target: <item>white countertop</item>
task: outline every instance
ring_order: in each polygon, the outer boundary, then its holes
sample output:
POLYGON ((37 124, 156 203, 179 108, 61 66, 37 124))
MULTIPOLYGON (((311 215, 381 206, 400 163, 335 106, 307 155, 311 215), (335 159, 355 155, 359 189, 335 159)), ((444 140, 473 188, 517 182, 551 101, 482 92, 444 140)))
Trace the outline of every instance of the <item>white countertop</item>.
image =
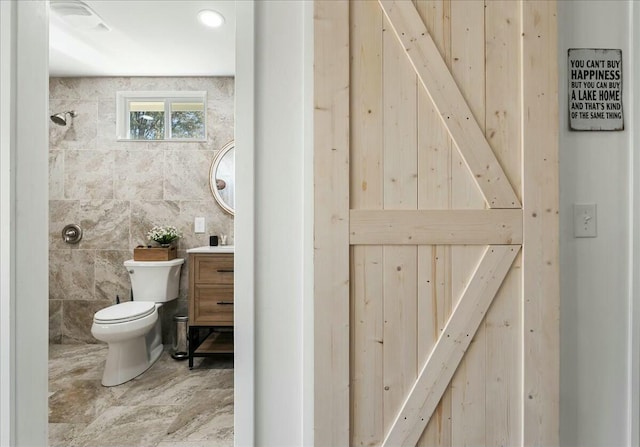
POLYGON ((205 246, 188 249, 186 253, 234 253, 235 246, 231 245, 225 245, 223 246, 205 246))

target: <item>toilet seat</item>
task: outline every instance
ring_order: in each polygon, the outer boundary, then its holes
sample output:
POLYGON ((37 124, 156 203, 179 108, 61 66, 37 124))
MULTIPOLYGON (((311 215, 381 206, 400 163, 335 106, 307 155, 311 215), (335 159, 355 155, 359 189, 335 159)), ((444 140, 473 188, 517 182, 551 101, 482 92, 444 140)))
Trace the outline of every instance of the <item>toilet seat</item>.
POLYGON ((154 313, 156 306, 154 302, 135 301, 131 301, 110 306, 97 312, 94 316, 94 322, 100 324, 107 324, 124 323, 143 318, 154 313))

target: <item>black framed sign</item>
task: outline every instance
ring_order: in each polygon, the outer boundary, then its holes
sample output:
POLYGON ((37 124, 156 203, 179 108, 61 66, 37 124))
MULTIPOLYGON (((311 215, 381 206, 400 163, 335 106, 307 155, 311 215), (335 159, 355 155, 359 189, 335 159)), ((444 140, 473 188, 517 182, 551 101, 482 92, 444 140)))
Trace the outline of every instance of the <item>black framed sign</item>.
POLYGON ((568 67, 569 97, 568 106, 570 129, 586 131, 611 131, 624 129, 624 123, 622 101, 622 51, 618 49, 568 49, 568 67))

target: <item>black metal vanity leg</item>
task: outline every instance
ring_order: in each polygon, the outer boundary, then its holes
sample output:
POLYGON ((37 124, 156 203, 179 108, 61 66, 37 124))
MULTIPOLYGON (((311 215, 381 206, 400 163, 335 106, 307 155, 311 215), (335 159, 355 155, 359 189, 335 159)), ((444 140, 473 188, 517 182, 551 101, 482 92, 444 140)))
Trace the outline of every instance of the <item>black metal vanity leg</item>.
POLYGON ((194 354, 193 356, 195 350, 198 345, 198 329, 190 326, 189 331, 188 356, 188 361, 189 369, 193 369, 193 362, 194 354))

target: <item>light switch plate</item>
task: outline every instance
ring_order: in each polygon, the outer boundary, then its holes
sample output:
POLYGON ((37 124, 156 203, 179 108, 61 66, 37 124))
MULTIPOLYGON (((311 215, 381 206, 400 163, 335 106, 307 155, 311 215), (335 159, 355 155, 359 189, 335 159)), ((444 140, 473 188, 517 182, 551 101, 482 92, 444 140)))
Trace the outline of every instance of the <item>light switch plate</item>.
POLYGON ((578 238, 591 237, 597 237, 597 209, 596 204, 574 204, 574 237, 578 238))
POLYGON ((194 223, 194 232, 197 233, 205 233, 205 218, 203 217, 196 217, 194 223))

